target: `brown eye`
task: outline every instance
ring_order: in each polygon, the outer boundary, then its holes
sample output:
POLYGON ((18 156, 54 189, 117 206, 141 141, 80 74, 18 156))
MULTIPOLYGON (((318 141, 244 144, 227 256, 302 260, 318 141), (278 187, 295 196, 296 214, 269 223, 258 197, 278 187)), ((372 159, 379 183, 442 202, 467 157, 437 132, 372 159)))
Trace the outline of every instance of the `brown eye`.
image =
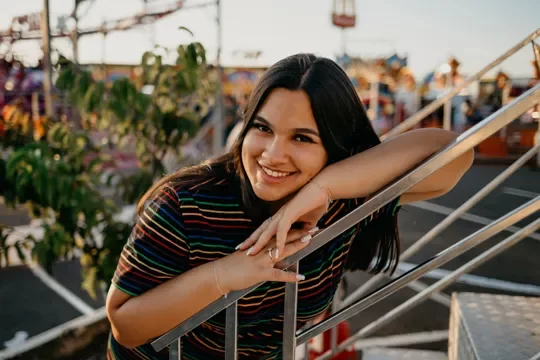
POLYGON ((255 124, 254 127, 258 130, 262 132, 268 133, 271 132, 270 128, 264 125, 260 124, 255 124))
POLYGON ((294 139, 295 141, 304 142, 314 143, 314 142, 310 137, 303 135, 295 135, 294 139))

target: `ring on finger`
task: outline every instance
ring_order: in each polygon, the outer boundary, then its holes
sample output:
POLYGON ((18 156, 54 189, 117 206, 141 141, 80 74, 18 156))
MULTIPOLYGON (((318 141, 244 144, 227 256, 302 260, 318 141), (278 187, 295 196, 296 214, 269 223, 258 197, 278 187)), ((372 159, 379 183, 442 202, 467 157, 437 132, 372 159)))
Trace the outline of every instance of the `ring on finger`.
POLYGON ((275 260, 272 254, 272 250, 274 249, 270 248, 268 250, 268 254, 272 261, 273 262, 275 262, 275 260))

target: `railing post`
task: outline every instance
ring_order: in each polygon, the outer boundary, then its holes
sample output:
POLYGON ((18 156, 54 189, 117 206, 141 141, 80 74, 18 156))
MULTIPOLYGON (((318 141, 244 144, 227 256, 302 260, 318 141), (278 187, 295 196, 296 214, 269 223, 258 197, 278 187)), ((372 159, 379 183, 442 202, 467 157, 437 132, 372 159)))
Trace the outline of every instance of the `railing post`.
MULTIPOLYGON (((472 234, 466 238, 434 256, 433 258, 395 279, 385 286, 353 304, 348 308, 340 310, 339 312, 298 335, 297 339, 298 343, 302 343, 334 326, 376 303, 404 287, 411 281, 418 279, 432 270, 445 264, 460 255, 473 248, 517 222, 522 220, 540 210, 540 195, 534 199, 530 201, 472 234)), ((345 342, 338 346, 338 350, 345 346, 345 342)))
POLYGON ((380 137, 383 141, 409 129, 425 118, 439 108, 446 102, 450 100, 464 89, 470 86, 474 82, 481 79, 484 75, 496 67, 509 57, 514 54, 540 35, 540 29, 538 29, 528 36, 482 69, 474 75, 468 78, 461 84, 453 88, 450 92, 435 100, 425 107, 399 124, 391 130, 380 137))
POLYGON ((181 360, 181 337, 179 337, 174 343, 169 346, 169 360, 181 360))
POLYGON ((237 301, 232 304, 226 309, 226 323, 225 330, 226 328, 225 337, 225 360, 237 360, 238 356, 237 343, 238 332, 237 334, 238 322, 237 309, 238 303, 237 301))
MULTIPOLYGON (((345 341, 335 350, 328 351, 319 358, 322 360, 327 359, 336 352, 344 349, 352 344, 357 340, 373 333, 422 301, 427 299, 432 294, 441 291, 464 274, 474 269, 529 236, 540 228, 540 219, 531 223, 518 232, 508 237, 504 240, 460 267, 448 275, 393 309, 369 324, 350 337, 345 341)), ((540 196, 535 202, 540 202, 540 196)))
POLYGON ((450 131, 452 127, 452 100, 448 100, 444 105, 443 110, 444 114, 443 115, 443 129, 446 130, 450 131))
MULTIPOLYGON (((538 128, 535 134, 534 139, 534 144, 536 147, 540 146, 540 116, 538 119, 537 117, 538 127, 538 128)), ((536 168, 540 168, 540 151, 539 151, 536 157, 536 168)), ((539 109, 539 114, 540 112, 540 106, 538 107, 539 109)))
MULTIPOLYGON (((284 320, 283 339, 283 360, 295 360, 296 342, 296 332, 297 310, 298 288, 298 283, 295 282, 285 284, 284 320)), ((297 262, 288 267, 288 271, 298 273, 299 263, 297 262)))
MULTIPOLYGON (((453 212, 440 222, 421 238, 412 245, 400 255, 400 261, 406 260, 416 254, 420 249, 431 241, 446 229, 460 217, 496 188, 518 169, 520 168, 536 154, 540 155, 540 142, 522 156, 474 195, 453 212)), ((342 301, 342 307, 347 306, 366 293, 376 284, 386 276, 378 273, 368 280, 345 299, 342 301)))

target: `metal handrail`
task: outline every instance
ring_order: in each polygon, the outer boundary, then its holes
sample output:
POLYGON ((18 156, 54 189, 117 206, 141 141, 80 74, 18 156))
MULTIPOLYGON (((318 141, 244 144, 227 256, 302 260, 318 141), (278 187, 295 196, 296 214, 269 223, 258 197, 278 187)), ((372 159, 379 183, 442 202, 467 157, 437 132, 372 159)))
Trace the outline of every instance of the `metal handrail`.
MULTIPOLYGON (((484 252, 446 276, 393 309, 386 313, 381 317, 367 325, 346 340, 339 344, 335 350, 330 350, 322 354, 318 359, 327 359, 333 354, 338 353, 345 349, 359 339, 367 336, 373 333, 396 318, 428 298, 435 293, 439 292, 450 285, 462 275, 473 270, 487 261, 498 255, 527 237, 531 234, 540 229, 540 218, 525 227, 484 252)), ((530 206, 532 204, 537 204, 537 209, 539 208, 540 200, 540 196, 522 207, 530 206)))
POLYGON ((409 129, 425 118, 453 98, 463 90, 474 82, 481 79, 485 74, 493 69, 535 39, 540 36, 540 29, 537 30, 525 38, 482 69, 474 75, 470 77, 463 83, 454 87, 451 91, 430 103, 426 106, 380 137, 383 141, 409 129))
MULTIPOLYGON (((407 272, 384 286, 321 322, 304 331, 298 335, 298 343, 301 344, 307 341, 311 338, 335 326, 406 286, 408 282, 418 279, 430 271, 452 260, 456 257, 475 247, 502 231, 507 227, 512 225, 518 222, 540 210, 540 195, 515 210, 509 213, 477 231, 466 238, 439 253, 429 260, 407 272)), ((414 297, 423 296, 430 291, 433 285, 414 297)), ((528 231, 532 228, 528 226, 528 231)))
MULTIPOLYGON (((400 260, 404 261, 416 254, 418 251, 446 229, 476 204, 490 193, 540 151, 540 143, 523 155, 511 165, 454 211, 429 231, 400 255, 400 260)), ((341 302, 341 306, 347 306, 360 297, 365 294, 378 282, 387 276, 383 274, 377 274, 368 280, 341 302)))
MULTIPOLYGON (((515 100, 459 136, 455 141, 391 184, 379 191, 361 206, 315 236, 307 247, 295 254, 283 260, 286 269, 295 265, 302 259, 359 222, 447 164, 467 151, 477 145, 535 105, 540 102, 540 85, 537 85, 520 96, 515 100)), ((160 351, 177 340, 176 345, 179 345, 181 337, 232 304, 236 309, 236 302, 262 284, 262 283, 247 289, 230 293, 227 298, 221 298, 209 305, 193 316, 155 340, 151 344, 156 351, 160 351)), ((420 277, 433 266, 437 266, 452 259, 463 250, 464 246, 459 247, 455 245, 428 263, 405 274, 374 294, 362 300, 358 304, 352 305, 354 311, 369 306, 403 287, 409 282, 420 277)), ((351 312, 345 309, 337 314, 312 328, 287 341, 286 349, 290 350, 296 342, 300 343, 346 319, 342 316, 351 312)), ((296 315, 296 302, 293 309, 289 308, 293 284, 286 284, 286 313, 296 315)), ((510 218, 501 220, 503 224, 509 223, 523 214, 530 215, 534 206, 530 206, 510 218)), ((294 358, 294 352, 284 352, 284 359, 294 358)), ((291 315, 285 321, 285 329, 296 324, 290 322, 291 315)), ((227 317, 227 321, 236 324, 236 316, 232 318, 227 317)), ((236 347, 234 342, 234 351, 228 353, 236 359, 236 347)), ((540 209, 540 200, 536 205, 540 209)))

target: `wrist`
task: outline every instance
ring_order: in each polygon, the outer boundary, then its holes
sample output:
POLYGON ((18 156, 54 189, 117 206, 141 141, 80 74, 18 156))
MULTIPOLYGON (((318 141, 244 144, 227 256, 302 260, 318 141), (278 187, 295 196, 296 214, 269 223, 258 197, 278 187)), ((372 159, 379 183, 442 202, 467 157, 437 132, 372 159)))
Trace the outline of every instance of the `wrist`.
POLYGON ((327 178, 323 172, 324 170, 316 176, 310 181, 313 186, 317 188, 320 192, 320 193, 324 195, 328 204, 332 203, 335 199, 334 194, 331 188, 330 187, 330 182, 327 178))
POLYGON ((231 291, 225 280, 227 277, 222 274, 221 267, 222 263, 221 263, 220 259, 218 260, 214 260, 212 263, 212 267, 213 275, 215 286, 220 294, 225 297, 227 297, 227 294, 231 291))

